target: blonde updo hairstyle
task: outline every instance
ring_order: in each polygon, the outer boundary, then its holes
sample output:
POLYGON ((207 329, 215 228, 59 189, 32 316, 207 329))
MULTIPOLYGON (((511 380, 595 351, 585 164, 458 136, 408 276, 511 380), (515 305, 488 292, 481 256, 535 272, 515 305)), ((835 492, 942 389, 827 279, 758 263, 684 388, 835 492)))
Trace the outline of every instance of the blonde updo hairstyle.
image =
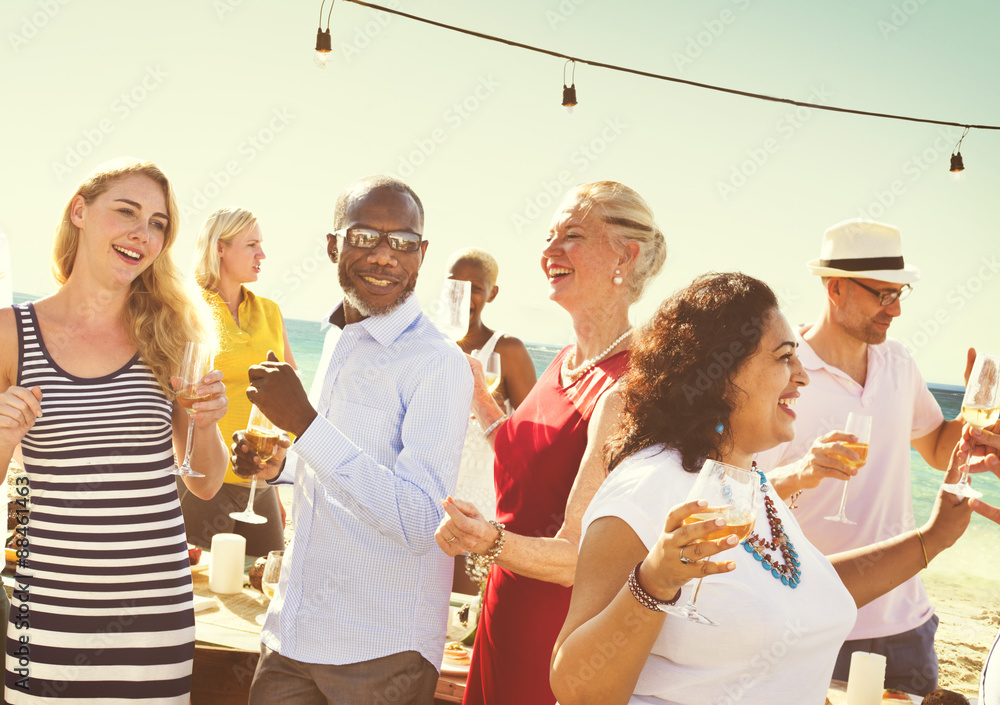
POLYGON ((71 220, 72 203, 79 194, 88 204, 105 192, 118 180, 137 174, 147 176, 162 187, 167 206, 167 221, 161 252, 143 272, 131 282, 123 313, 123 325, 142 359, 150 368, 165 394, 172 399, 173 395, 169 380, 180 367, 186 342, 200 340, 215 342, 206 321, 204 303, 190 295, 172 258, 171 249, 176 239, 179 223, 179 211, 173 190, 165 174, 153 162, 124 158, 100 166, 83 180, 67 203, 56 232, 51 265, 54 276, 60 285, 65 284, 72 274, 80 239, 80 230, 71 220))
POLYGON ((195 280, 203 289, 215 290, 220 280, 220 260, 218 243, 230 244, 236 235, 257 222, 256 216, 248 210, 235 207, 229 207, 217 210, 210 214, 202 226, 196 240, 193 271, 195 280))
POLYGON ((610 226, 607 231, 613 248, 619 252, 624 251, 627 241, 635 241, 639 246, 639 252, 627 275, 625 283, 629 304, 633 303, 640 299, 647 283, 660 273, 666 258, 667 250, 664 236, 655 221, 652 211, 646 202, 637 192, 621 183, 612 181, 598 181, 579 185, 567 195, 567 200, 574 199, 587 212, 593 208, 597 209, 604 222, 610 226))

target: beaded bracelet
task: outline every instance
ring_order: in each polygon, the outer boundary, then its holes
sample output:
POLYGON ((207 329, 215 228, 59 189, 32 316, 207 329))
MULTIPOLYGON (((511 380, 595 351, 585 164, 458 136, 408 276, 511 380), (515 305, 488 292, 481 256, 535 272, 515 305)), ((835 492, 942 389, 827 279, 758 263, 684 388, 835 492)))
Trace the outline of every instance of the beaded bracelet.
POLYGON ((491 549, 484 555, 469 553, 466 558, 466 573, 469 578, 478 584, 486 580, 493 565, 503 549, 505 538, 505 524, 492 520, 488 521, 498 532, 497 538, 491 549))
POLYGON ((484 437, 488 438, 495 429, 501 424, 509 418, 506 413, 496 420, 485 429, 483 433, 484 437))
POLYGON ((638 577, 638 570, 642 564, 641 560, 633 569, 629 577, 627 584, 634 598, 643 606, 653 611, 664 611, 662 607, 676 604, 682 594, 680 588, 671 600, 660 600, 646 592, 639 582, 638 577))

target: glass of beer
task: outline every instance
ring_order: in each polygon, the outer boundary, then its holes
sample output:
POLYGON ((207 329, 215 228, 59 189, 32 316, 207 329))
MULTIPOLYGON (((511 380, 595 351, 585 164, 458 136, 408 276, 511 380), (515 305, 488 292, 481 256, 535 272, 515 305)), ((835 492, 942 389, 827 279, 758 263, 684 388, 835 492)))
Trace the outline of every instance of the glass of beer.
MULTIPOLYGON (((744 542, 753 531, 758 509, 758 498, 761 493, 760 476, 756 470, 748 470, 713 460, 706 460, 686 500, 707 500, 708 506, 684 519, 684 525, 704 521, 713 521, 721 517, 726 521, 726 526, 719 528, 700 541, 716 540, 731 535, 736 535, 740 543, 744 542)), ((695 605, 704 578, 700 578, 692 599, 685 606, 668 606, 664 608, 667 612, 701 624, 715 626, 719 624, 700 613, 695 605)))
MULTIPOLYGON (((872 417, 865 415, 850 412, 847 421, 845 432, 855 436, 858 441, 840 443, 845 447, 858 455, 857 461, 846 457, 841 458, 842 462, 852 469, 857 469, 866 464, 871 432, 872 417)), ((850 477, 845 481, 839 509, 837 515, 824 517, 827 520, 853 525, 857 523, 847 518, 845 513, 850 477)))
POLYGON ((198 395, 198 388, 203 377, 211 371, 212 363, 212 347, 206 342, 187 342, 185 348, 180 370, 177 375, 180 380, 176 393, 176 401, 188 414, 188 424, 186 445, 183 462, 179 468, 176 464, 167 472, 178 475, 193 477, 204 477, 204 475, 192 469, 190 461, 193 443, 194 416, 197 412, 192 407, 196 403, 210 399, 212 395, 198 395))
MULTIPOLYGON (((976 358, 965 392, 962 404, 962 419, 970 425, 978 429, 984 429, 996 423, 1000 417, 1000 357, 991 354, 979 353, 976 358)), ((983 494, 973 489, 969 483, 968 463, 964 461, 961 466, 961 477, 957 483, 942 485, 942 489, 962 498, 979 498, 983 494)))
MULTIPOLYGON (((252 452, 265 462, 275 455, 280 437, 280 432, 255 405, 252 405, 246 430, 245 439, 252 452)), ((251 480, 249 496, 246 508, 240 512, 233 512, 228 515, 238 521, 254 524, 262 524, 267 522, 266 518, 253 512, 253 507, 257 483, 256 473, 251 480)))

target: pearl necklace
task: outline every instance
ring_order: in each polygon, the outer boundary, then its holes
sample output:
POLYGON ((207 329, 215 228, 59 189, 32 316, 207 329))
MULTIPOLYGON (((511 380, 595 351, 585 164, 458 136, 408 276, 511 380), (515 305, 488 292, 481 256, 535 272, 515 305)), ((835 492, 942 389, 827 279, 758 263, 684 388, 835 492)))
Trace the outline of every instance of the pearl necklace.
POLYGON ((632 333, 633 329, 631 326, 621 335, 617 338, 603 351, 596 356, 588 359, 584 361, 579 369, 575 371, 570 370, 575 359, 576 350, 566 358, 563 364, 562 371, 563 376, 571 382, 574 382, 592 369, 605 358, 623 341, 632 333))

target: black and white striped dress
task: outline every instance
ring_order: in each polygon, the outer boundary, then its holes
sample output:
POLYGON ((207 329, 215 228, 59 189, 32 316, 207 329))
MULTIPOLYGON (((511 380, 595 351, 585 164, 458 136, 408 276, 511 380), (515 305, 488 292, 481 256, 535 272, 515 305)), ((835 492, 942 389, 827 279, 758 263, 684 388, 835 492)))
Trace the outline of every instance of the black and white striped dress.
POLYGON ((20 348, 18 386, 42 388, 42 415, 22 441, 24 463, 30 481, 31 510, 27 526, 27 554, 18 570, 7 632, 5 696, 7 703, 129 703, 188 704, 194 646, 192 587, 183 520, 173 475, 164 471, 172 465, 171 407, 147 365, 136 356, 120 370, 100 378, 84 379, 67 374, 52 360, 42 340, 32 304, 16 306, 20 348))

